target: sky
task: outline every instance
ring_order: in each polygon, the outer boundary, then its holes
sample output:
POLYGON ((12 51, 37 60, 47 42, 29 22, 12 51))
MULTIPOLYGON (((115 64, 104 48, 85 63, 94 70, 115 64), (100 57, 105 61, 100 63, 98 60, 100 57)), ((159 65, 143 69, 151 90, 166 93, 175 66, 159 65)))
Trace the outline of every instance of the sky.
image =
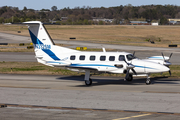
POLYGON ((152 4, 157 5, 166 5, 170 4, 171 5, 175 5, 180 6, 180 0, 1 0, 0 5, 0 7, 4 6, 8 6, 17 7, 21 10, 26 6, 29 9, 41 10, 42 9, 51 9, 52 6, 57 6, 58 10, 63 8, 68 7, 72 8, 77 7, 89 6, 93 8, 96 7, 112 7, 116 6, 132 4, 133 6, 150 5, 152 4))

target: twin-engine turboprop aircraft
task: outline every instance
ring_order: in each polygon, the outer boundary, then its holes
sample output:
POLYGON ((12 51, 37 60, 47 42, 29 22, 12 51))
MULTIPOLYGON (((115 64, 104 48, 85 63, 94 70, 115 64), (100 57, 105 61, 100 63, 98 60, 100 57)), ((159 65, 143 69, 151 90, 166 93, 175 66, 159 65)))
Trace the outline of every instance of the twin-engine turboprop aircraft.
POLYGON ((126 74, 125 79, 125 80, 130 81, 134 80, 133 79, 133 75, 136 76, 143 76, 141 75, 147 76, 146 85, 147 83, 147 85, 151 83, 149 75, 152 73, 161 73, 166 72, 171 70, 168 67, 163 64, 156 62, 149 58, 150 59, 141 60, 135 57, 133 54, 125 52, 106 52, 105 49, 101 52, 85 52, 74 50, 67 48, 55 45, 42 23, 38 21, 28 21, 30 22, 25 22, 22 24, 27 24, 28 26, 31 39, 34 45, 34 49, 36 57, 38 62, 49 66, 56 67, 64 67, 70 70, 80 72, 85 72, 85 84, 88 86, 92 84, 92 80, 90 78, 90 73, 94 73, 96 72, 101 73, 105 73, 103 72, 109 73, 126 74))

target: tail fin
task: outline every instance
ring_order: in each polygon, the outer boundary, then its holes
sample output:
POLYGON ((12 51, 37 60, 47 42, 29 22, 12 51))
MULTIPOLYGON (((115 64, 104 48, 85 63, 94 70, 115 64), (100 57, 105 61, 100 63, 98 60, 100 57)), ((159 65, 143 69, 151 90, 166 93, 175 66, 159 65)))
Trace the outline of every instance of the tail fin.
POLYGON ((64 57, 63 54, 70 52, 76 52, 78 51, 67 48, 58 46, 56 46, 46 30, 43 24, 39 21, 28 21, 30 22, 25 22, 22 24, 27 24, 28 26, 29 31, 31 38, 32 41, 34 45, 34 48, 37 60, 41 63, 44 64, 48 65, 47 62, 50 61, 60 61, 62 58, 59 57, 64 57))
POLYGON ((44 26, 41 22, 37 21, 31 21, 27 22, 24 22, 24 24, 26 24, 30 27, 28 27, 31 38, 33 43, 37 48, 43 46, 41 47, 45 47, 42 45, 55 45, 48 33, 44 26))

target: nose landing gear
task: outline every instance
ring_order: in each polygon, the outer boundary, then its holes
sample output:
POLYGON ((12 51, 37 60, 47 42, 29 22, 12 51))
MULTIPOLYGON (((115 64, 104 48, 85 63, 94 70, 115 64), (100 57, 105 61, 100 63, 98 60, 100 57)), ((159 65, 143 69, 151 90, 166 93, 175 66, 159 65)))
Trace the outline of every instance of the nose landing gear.
POLYGON ((89 80, 85 80, 85 85, 88 86, 92 85, 92 79, 89 78, 89 80))
POLYGON ((151 81, 149 76, 148 74, 146 81, 146 85, 150 85, 151 83, 151 81))

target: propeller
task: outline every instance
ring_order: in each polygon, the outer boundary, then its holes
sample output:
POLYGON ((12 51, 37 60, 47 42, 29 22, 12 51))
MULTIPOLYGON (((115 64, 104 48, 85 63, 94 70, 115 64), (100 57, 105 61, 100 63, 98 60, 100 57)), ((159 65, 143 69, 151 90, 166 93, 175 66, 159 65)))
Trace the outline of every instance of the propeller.
MULTIPOLYGON (((171 66, 171 63, 169 62, 172 56, 173 53, 170 54, 169 59, 169 60, 165 60, 164 54, 162 53, 163 58, 165 63, 163 64, 166 65, 168 68, 170 64, 171 66)), ((171 71, 169 69, 169 73, 171 77, 171 71)))
POLYGON ((124 59, 124 61, 127 65, 127 70, 125 78, 126 79, 130 78, 129 77, 129 71, 132 70, 135 75, 137 75, 136 71, 132 68, 136 67, 132 64, 130 63, 126 63, 128 62, 124 59))
POLYGON ((173 53, 170 54, 169 59, 169 60, 165 60, 164 54, 162 53, 161 53, 163 57, 164 61, 165 62, 169 62, 172 56, 173 53))

